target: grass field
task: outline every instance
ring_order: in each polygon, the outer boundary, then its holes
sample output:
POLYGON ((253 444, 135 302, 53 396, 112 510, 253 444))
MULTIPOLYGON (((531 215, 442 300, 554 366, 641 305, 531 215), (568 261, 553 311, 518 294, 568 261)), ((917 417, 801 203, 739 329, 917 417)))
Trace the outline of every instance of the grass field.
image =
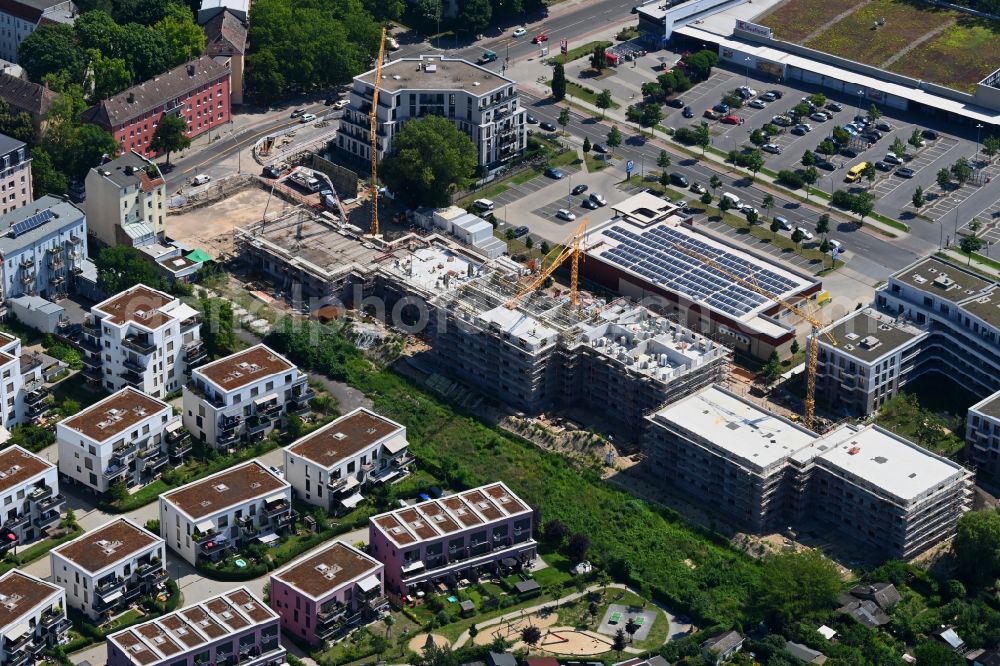
POLYGON ((855 6, 860 5, 863 0, 849 0, 842 2, 831 2, 827 0, 793 0, 777 6, 764 16, 756 18, 755 22, 771 27, 778 39, 798 43, 806 37, 840 14, 855 6))
POLYGON ((966 16, 932 39, 919 46, 892 65, 890 69, 898 73, 946 85, 969 92, 973 91, 976 83, 995 68, 1000 60, 1000 26, 995 22, 966 16))

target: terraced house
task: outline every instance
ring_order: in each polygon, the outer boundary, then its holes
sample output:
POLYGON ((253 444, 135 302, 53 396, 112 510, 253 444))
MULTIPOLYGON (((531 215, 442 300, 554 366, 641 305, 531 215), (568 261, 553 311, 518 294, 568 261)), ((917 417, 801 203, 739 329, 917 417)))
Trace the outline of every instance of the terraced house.
POLYGON ((309 401, 315 396, 307 382, 307 376, 285 358, 261 344, 239 352, 200 367, 192 372, 191 380, 183 389, 183 419, 185 427, 197 439, 220 449, 234 448, 242 442, 261 440, 269 432, 283 423, 287 415, 303 415, 309 412, 309 401))
POLYGON ((297 516, 291 505, 291 488, 287 481, 254 460, 186 485, 159 497, 160 532, 169 546, 191 565, 203 562, 217 562, 226 554, 256 540, 262 543, 274 543, 290 530, 297 516))
POLYGON ((383 587, 383 566, 379 561, 343 542, 337 541, 320 552, 300 559, 271 576, 270 604, 281 616, 282 629, 288 634, 314 645, 343 637, 350 629, 378 618, 389 606, 383 587))
POLYGON ((108 666, 192 666, 201 665, 280 666, 286 662, 286 652, 280 642, 279 617, 244 586, 158 618, 112 634, 107 638, 108 666))
POLYGON ((439 582, 454 583, 463 578, 476 582, 483 574, 519 569, 533 560, 537 554, 537 546, 533 537, 534 511, 502 483, 496 483, 374 516, 369 521, 370 554, 385 565, 385 584, 387 592, 402 597, 439 582))
POLYGON ((60 473, 71 481, 96 493, 106 493, 116 482, 124 483, 128 487, 143 485, 157 477, 167 466, 172 457, 177 464, 183 457, 183 449, 172 447, 167 428, 179 425, 180 417, 174 415, 170 405, 133 388, 125 388, 56 425, 60 473))
POLYGON ((63 545, 50 552, 51 580, 65 590, 69 604, 95 621, 110 618, 126 610, 144 596, 153 595, 167 579, 164 540, 125 518, 118 518, 63 545))
POLYGON ((0 451, 0 499, 2 510, 0 528, 0 556, 18 545, 23 545, 42 537, 48 529, 59 522, 65 499, 59 492, 57 471, 55 465, 27 451, 19 446, 14 445, 0 451))
POLYGON ((65 639, 71 624, 66 615, 65 593, 63 589, 17 569, 13 569, 0 576, 0 634, 3 638, 0 648, 0 664, 7 666, 17 666, 34 663, 42 658, 43 653, 61 644, 65 639))
POLYGON ((389 482, 407 473, 408 466, 415 459, 409 454, 405 426, 385 418, 365 408, 358 408, 298 440, 284 449, 284 474, 299 499, 337 514, 346 512, 357 506, 363 499, 362 491, 369 484, 389 482))

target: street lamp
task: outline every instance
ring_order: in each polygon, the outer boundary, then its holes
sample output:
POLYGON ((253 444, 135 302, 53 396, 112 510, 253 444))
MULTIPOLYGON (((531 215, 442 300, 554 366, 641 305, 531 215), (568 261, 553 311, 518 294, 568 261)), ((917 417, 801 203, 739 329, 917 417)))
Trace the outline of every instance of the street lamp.
POLYGON ((974 159, 978 159, 978 154, 980 149, 979 146, 980 146, 981 130, 983 126, 981 123, 977 123, 976 127, 977 131, 976 151, 974 159))
POLYGON ((745 59, 746 66, 745 87, 749 89, 748 77, 749 79, 749 70, 751 59, 748 55, 745 59))
POLYGON ((864 91, 859 89, 858 94, 858 98, 857 111, 856 115, 861 115, 860 112, 860 108, 862 97, 864 93, 864 91))

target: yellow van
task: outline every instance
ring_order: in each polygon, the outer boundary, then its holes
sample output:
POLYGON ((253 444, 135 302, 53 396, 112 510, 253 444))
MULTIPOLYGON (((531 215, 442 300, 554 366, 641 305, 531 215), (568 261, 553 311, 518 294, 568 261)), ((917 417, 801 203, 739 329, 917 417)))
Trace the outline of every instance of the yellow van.
POLYGON ((853 183, 859 180, 868 166, 868 162, 861 162, 850 169, 845 177, 844 182, 853 183))

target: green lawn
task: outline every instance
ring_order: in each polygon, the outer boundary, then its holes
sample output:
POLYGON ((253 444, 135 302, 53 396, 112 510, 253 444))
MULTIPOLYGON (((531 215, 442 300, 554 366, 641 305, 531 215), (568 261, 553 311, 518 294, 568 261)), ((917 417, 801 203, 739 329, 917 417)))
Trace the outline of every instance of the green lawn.
POLYGON ((593 53, 595 48, 600 47, 608 48, 614 43, 610 41, 599 40, 586 43, 580 46, 570 49, 567 54, 559 54, 549 59, 552 63, 558 63, 565 64, 572 61, 589 55, 593 53))
POLYGON ((965 414, 969 406, 976 402, 977 397, 946 376, 935 373, 922 376, 905 387, 904 391, 884 405, 877 416, 878 424, 937 453, 950 457, 960 456, 964 449, 964 432, 965 414))

